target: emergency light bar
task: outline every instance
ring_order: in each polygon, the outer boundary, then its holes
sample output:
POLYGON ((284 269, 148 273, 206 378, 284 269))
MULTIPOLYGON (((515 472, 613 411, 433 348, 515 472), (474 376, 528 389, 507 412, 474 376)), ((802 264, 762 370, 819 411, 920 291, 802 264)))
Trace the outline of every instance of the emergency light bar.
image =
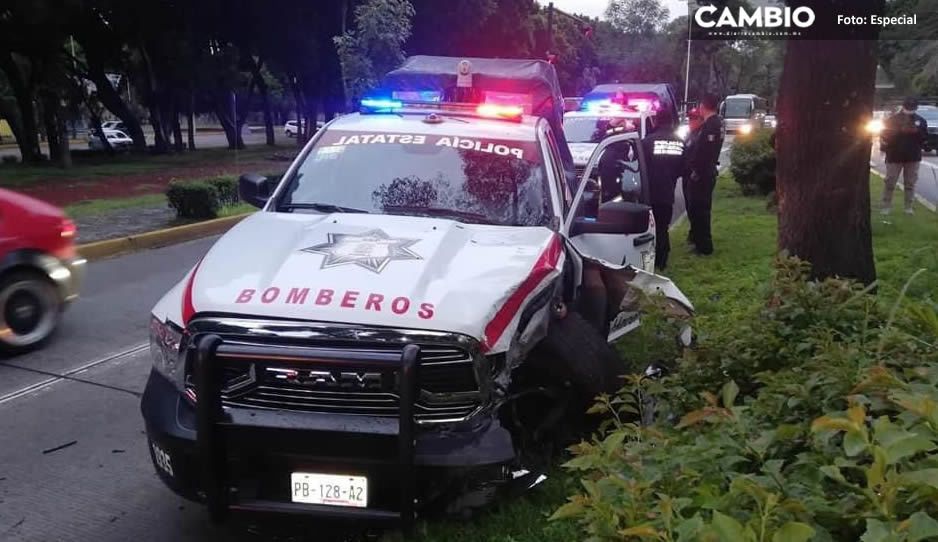
POLYGON ((614 98, 593 99, 584 101, 581 105, 581 110, 592 112, 621 112, 626 111, 651 112, 658 112, 661 108, 660 100, 648 98, 626 97, 616 97, 614 98))
POLYGON ((441 101, 439 93, 420 91, 416 92, 396 92, 392 94, 393 98, 381 97, 376 96, 363 98, 360 103, 360 113, 365 114, 384 114, 400 112, 402 110, 425 110, 437 112, 448 112, 452 114, 467 115, 496 119, 515 121, 520 121, 525 111, 521 105, 504 105, 496 103, 485 103, 445 102, 441 101))

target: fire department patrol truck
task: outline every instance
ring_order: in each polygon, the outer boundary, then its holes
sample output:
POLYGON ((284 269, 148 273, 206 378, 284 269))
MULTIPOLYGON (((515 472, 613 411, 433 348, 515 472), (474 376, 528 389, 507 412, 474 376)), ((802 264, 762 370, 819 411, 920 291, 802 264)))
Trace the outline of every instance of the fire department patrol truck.
MULTIPOLYGON (((619 374, 642 369, 626 365, 609 344, 638 325, 638 299, 660 294, 677 318, 689 318, 693 305, 670 280, 622 263, 628 235, 648 230, 648 206, 623 200, 595 205, 584 181, 570 181, 570 154, 560 127, 563 103, 553 66, 540 61, 413 57, 386 79, 380 93, 361 100, 361 112, 335 119, 314 135, 277 185, 256 174, 240 178, 240 196, 261 209, 226 233, 152 310, 150 330, 153 367, 141 404, 151 454, 158 476, 176 493, 205 504, 216 521, 234 512, 284 513, 317 518, 411 524, 419 514, 460 509, 489 499, 503 488, 535 484, 549 463, 549 454, 582 430, 582 411, 596 393, 615 389, 619 374), (618 307, 610 314, 591 312, 586 306, 618 307)), ((638 135, 630 132, 602 141, 591 162, 615 141, 633 147, 643 168, 638 135)))

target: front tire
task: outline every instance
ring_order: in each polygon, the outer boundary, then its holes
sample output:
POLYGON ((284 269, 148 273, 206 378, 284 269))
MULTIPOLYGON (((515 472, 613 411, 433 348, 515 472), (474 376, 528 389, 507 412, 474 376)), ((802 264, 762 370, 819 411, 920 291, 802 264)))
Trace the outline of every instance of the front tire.
POLYGON ((51 337, 59 323, 62 311, 62 303, 55 285, 41 273, 32 271, 15 271, 0 278, 0 353, 15 355, 24 353, 39 347, 51 337))
POLYGON ((553 377, 568 381, 588 401, 603 393, 614 393, 622 384, 619 375, 626 373, 627 369, 621 358, 594 326, 581 315, 575 312, 569 312, 562 318, 552 321, 547 335, 539 346, 539 358, 543 359, 546 371, 553 377))

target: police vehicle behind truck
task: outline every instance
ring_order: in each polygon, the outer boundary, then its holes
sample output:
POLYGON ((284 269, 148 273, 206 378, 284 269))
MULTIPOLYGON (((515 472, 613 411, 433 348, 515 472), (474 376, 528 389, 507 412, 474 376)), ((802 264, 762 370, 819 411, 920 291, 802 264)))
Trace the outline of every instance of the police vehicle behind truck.
MULTIPOLYGON (((642 139, 651 130, 653 111, 646 109, 640 110, 613 95, 605 97, 591 93, 590 99, 582 102, 578 111, 564 113, 563 127, 571 152, 577 175, 582 176, 593 153, 603 140, 613 135, 624 133, 636 133, 642 139)), ((588 178, 599 185, 587 189, 598 194, 596 204, 602 199, 611 195, 650 205, 647 178, 643 179, 638 167, 636 147, 620 143, 606 151, 588 178)), ((628 236, 630 241, 624 262, 650 272, 654 272, 656 240, 654 219, 652 215, 648 231, 628 236)))
MULTIPOLYGON (((608 343, 638 326, 638 303, 644 295, 662 294, 674 314, 688 319, 692 304, 668 279, 622 264, 627 235, 648 230, 649 212, 644 204, 622 201, 603 203, 592 214, 585 182, 567 182, 557 108, 544 105, 543 97, 560 97, 554 67, 539 61, 415 57, 388 79, 399 84, 361 101, 361 112, 331 121, 311 139, 277 185, 257 175, 240 178, 241 197, 262 209, 227 232, 152 310, 150 330, 153 366, 141 404, 152 460, 161 479, 178 494, 205 504, 216 521, 234 512, 284 513, 318 518, 411 524, 418 514, 459 509, 490 499, 499 488, 532 485, 548 463, 549 452, 577 437, 579 416, 595 394, 618 387, 618 374, 630 371, 608 343), (579 313, 584 267, 602 267, 613 310, 605 323, 591 324, 579 313)), ((611 142, 635 146, 644 169, 637 133, 604 140, 589 162, 594 163, 611 142)), ((689 326, 680 339, 689 343, 689 326)))

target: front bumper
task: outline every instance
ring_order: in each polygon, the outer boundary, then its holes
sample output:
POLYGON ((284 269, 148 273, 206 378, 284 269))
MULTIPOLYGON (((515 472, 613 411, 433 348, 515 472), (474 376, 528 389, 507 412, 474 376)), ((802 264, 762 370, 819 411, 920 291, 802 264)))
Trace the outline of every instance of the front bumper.
POLYGON ((69 303, 78 298, 80 290, 85 278, 87 265, 87 261, 81 257, 75 257, 67 260, 61 261, 61 271, 57 271, 53 270, 50 275, 56 283, 59 289, 62 299, 64 303, 69 303))
POLYGON ((398 419, 243 408, 222 408, 215 359, 237 354, 235 345, 225 345, 215 336, 201 337, 198 348, 190 348, 190 361, 195 361, 198 403, 194 408, 164 376, 152 371, 141 404, 152 460, 160 478, 172 490, 186 498, 207 504, 214 519, 222 519, 229 510, 294 514, 328 519, 412 523, 416 508, 467 480, 494 480, 503 475, 516 456, 510 433, 492 416, 479 415, 458 424, 429 428, 418 427, 414 420, 413 407, 413 378, 406 376, 409 362, 419 367, 419 353, 413 362, 400 359, 401 407, 398 419), (368 508, 300 504, 290 501, 290 478, 293 471, 365 476, 368 480, 368 508))

